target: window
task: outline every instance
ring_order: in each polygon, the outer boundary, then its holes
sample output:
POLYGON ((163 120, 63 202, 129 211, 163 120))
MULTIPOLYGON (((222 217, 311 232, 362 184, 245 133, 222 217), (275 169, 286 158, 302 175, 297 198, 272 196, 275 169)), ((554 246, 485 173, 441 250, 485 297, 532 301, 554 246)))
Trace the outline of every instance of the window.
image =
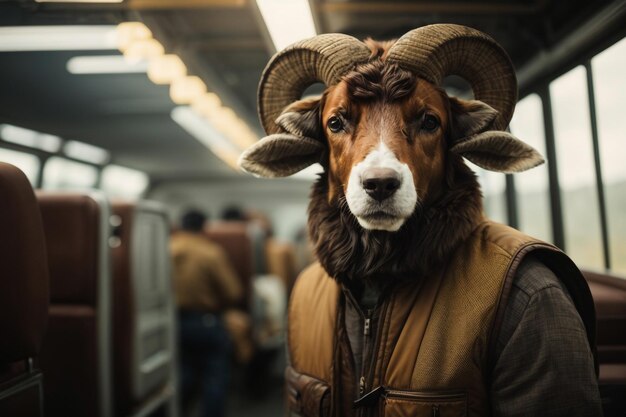
POLYGON ((147 175, 141 171, 114 165, 110 165, 104 168, 102 175, 102 188, 109 196, 134 199, 140 197, 147 187, 149 182, 147 175))
POLYGON ((506 182, 505 175, 500 173, 493 172, 485 170, 467 161, 466 162, 477 175, 484 198, 484 209, 486 214, 490 219, 507 225, 506 195, 505 197, 506 182))
MULTIPOLYGON (((530 235, 546 241, 552 241, 551 211, 549 193, 549 181, 547 165, 543 165, 515 175, 515 187, 517 196, 519 229, 530 235)), ((517 104, 515 113, 511 122, 511 132, 517 137, 532 146, 546 158, 543 114, 541 98, 536 93, 526 97, 517 104)))
POLYGON ((586 72, 584 67, 579 66, 555 80, 550 85, 554 123, 558 173, 560 185, 564 220, 565 248, 569 255, 580 265, 600 268, 604 266, 594 161, 586 78, 586 72))
POLYGON ((91 188, 95 187, 98 177, 98 172, 96 168, 92 166, 58 157, 51 157, 46 163, 44 167, 43 182, 43 188, 60 190, 65 189, 78 189, 91 188))
POLYGON ((0 148, 0 161, 14 165, 24 172, 31 184, 31 185, 36 186, 38 176, 40 169, 40 160, 34 155, 22 152, 0 148))
POLYGON ((592 61, 592 65, 601 162, 606 202, 610 257, 612 269, 626 274, 626 163, 623 159, 626 155, 626 130, 624 124, 624 104, 626 100, 626 79, 623 74, 626 66, 626 38, 619 42, 598 55, 592 61))

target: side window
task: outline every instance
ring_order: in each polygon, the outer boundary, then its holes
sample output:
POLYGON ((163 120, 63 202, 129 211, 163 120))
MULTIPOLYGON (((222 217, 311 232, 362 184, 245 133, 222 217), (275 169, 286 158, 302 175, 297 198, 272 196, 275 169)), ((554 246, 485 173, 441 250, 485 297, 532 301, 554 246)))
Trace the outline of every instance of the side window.
POLYGON ((558 78, 550 84, 557 156, 557 163, 562 202, 564 222, 565 246, 567 252, 579 265, 600 268, 604 266, 597 191, 587 89, 586 74, 584 67, 579 66, 558 78))
POLYGON ((40 169, 40 160, 34 155, 22 152, 0 148, 0 161, 11 164, 22 170, 30 181, 31 185, 36 186, 36 184, 40 169))
POLYGON ((623 74, 626 66, 626 38, 596 56, 592 61, 593 80, 596 103, 596 108, 600 153, 606 203, 611 268, 622 273, 626 273, 626 131, 624 127, 624 104, 626 100, 626 79, 623 74))
POLYGON ((116 165, 110 165, 105 167, 102 173, 102 188, 109 196, 134 199, 140 197, 147 188, 149 181, 148 177, 144 172, 116 165))
POLYGON ((485 170, 467 161, 466 162, 477 174, 483 195, 484 209, 486 214, 490 219, 500 223, 507 224, 506 195, 505 197, 506 182, 505 175, 485 170))
MULTIPOLYGON (((549 192, 549 181, 547 165, 543 165, 515 175, 515 186, 517 197, 519 228, 530 235, 546 241, 552 241, 552 235, 551 212, 549 192)), ((518 103, 511 124, 511 132, 517 137, 532 146, 546 158, 544 124, 541 98, 535 94, 531 94, 518 103)))
POLYGON ((44 167, 43 178, 43 188, 60 190, 67 189, 78 189, 91 188, 95 187, 98 177, 98 172, 96 168, 90 165, 81 163, 58 157, 51 157, 46 163, 44 167))

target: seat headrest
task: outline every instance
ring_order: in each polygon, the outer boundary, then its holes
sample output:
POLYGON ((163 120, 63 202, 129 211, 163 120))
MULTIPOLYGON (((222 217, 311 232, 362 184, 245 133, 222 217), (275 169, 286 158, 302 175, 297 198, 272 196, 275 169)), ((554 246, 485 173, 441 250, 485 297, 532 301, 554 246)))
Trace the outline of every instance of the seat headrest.
POLYGON ((0 336, 3 341, 0 345, 0 364, 37 356, 45 330, 48 316, 49 288, 46 249, 40 211, 32 188, 25 174, 14 166, 0 162, 0 336))
POLYGON ((50 298, 52 303, 77 304, 95 305, 98 298, 98 286, 100 250, 106 243, 107 236, 101 236, 101 222, 106 220, 102 218, 100 203, 90 196, 85 194, 71 194, 38 192, 37 196, 41 210, 48 251, 50 274, 50 298))

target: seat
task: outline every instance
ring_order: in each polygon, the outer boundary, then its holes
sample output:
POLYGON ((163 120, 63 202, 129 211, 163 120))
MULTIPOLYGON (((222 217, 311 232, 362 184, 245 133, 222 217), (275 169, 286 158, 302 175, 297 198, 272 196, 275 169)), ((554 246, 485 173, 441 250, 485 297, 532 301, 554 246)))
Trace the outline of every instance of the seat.
POLYGON ((244 290, 244 297, 242 303, 237 306, 245 311, 250 311, 250 302, 252 291, 252 281, 253 277, 256 273, 256 259, 254 251, 253 241, 256 235, 255 231, 246 222, 213 222, 205 231, 205 235, 211 240, 221 246, 226 253, 241 283, 244 290))
POLYGON ((156 203, 143 201, 138 203, 112 202, 113 237, 111 241, 113 266, 113 344, 115 416, 145 415, 149 410, 164 409, 171 415, 175 412, 175 397, 174 362, 175 356, 173 298, 169 259, 169 227, 164 208, 156 203))
POLYGON ((606 273, 596 271, 584 270, 583 273, 589 285, 595 303, 597 322, 597 338, 598 358, 600 367, 599 382, 602 396, 605 415, 624 415, 626 411, 626 279, 606 273))
POLYGON ((50 302, 48 331, 44 339, 41 354, 41 367, 45 375, 45 415, 50 416, 75 416, 112 417, 113 399, 111 389, 111 278, 108 240, 110 233, 109 221, 110 213, 108 204, 102 193, 78 194, 48 193, 38 192, 37 196, 40 205, 48 251, 48 260, 50 275, 50 302))
POLYGON ((0 416, 25 417, 42 416, 42 374, 36 367, 36 359, 39 353, 47 322, 49 293, 46 251, 41 217, 35 196, 29 181, 21 171, 12 165, 0 163, 0 341, 0 416))
POLYGON ((266 244, 267 264, 268 273, 280 277, 288 293, 289 294, 297 276, 295 250, 293 244, 281 242, 273 239, 268 239, 266 244))

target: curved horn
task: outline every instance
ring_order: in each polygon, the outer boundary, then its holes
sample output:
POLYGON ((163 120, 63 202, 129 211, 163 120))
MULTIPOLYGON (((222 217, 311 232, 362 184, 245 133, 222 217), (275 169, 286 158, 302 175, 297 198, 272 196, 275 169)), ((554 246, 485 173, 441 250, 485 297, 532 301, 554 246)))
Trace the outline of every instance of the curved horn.
POLYGON ((364 43, 351 36, 340 34, 324 34, 298 42, 288 47, 274 56, 267 65, 262 75, 258 90, 258 105, 259 117, 263 127, 268 134, 276 133, 280 130, 274 122, 286 106, 299 99, 306 88, 316 82, 322 82, 328 86, 337 83, 342 75, 359 63, 365 62, 369 59, 371 52, 364 43))
POLYGON ((471 86, 476 100, 481 100, 500 112, 492 126, 492 130, 505 130, 510 121, 517 99, 517 82, 513 65, 502 47, 487 35, 477 30, 463 26, 451 24, 434 24, 415 29, 402 36, 389 51, 387 61, 396 63, 400 66, 439 86, 446 75, 458 75, 467 80, 471 86))

